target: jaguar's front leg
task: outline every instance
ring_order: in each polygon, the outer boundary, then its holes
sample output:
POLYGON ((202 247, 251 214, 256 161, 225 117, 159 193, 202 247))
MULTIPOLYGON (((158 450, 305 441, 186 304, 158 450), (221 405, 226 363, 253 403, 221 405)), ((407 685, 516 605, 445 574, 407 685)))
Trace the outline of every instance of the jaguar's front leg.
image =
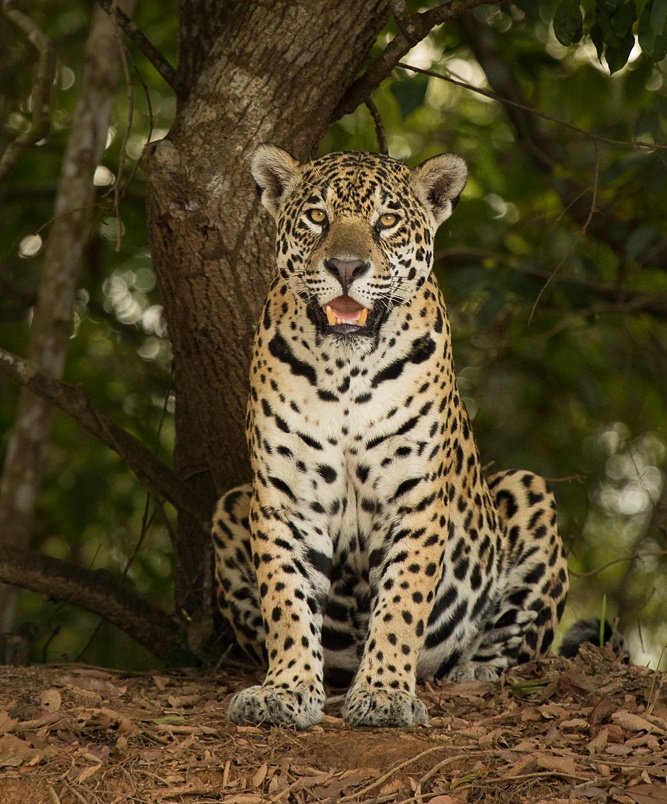
POLYGON ((343 708, 343 718, 351 725, 369 726, 408 727, 427 723, 429 718, 425 705, 415 694, 417 664, 424 641, 427 624, 441 572, 447 529, 447 516, 439 513, 443 501, 428 506, 428 510, 402 515, 397 524, 384 532, 371 547, 370 562, 370 582, 374 600, 363 658, 343 708))
POLYGON ((330 546, 322 536, 316 540, 308 535, 306 528, 287 521, 284 513, 268 507, 254 497, 251 507, 250 521, 253 553, 265 630, 269 668, 264 683, 239 692, 232 698, 228 710, 228 719, 238 723, 290 724, 304 729, 320 720, 325 697, 323 686, 323 656, 321 644, 322 612, 328 591, 331 560, 330 546))

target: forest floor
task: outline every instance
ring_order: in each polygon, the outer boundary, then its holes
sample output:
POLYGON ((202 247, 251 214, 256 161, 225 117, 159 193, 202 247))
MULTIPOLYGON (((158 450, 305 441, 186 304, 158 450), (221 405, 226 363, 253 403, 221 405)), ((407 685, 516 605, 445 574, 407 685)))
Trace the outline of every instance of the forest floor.
POLYGON ((419 693, 430 709, 431 724, 410 730, 350 729, 339 716, 340 696, 332 697, 322 723, 302 732, 292 728, 235 726, 224 719, 228 696, 257 678, 240 668, 221 667, 214 675, 196 671, 131 674, 75 665, 0 668, 0 803, 5 804, 203 804, 210 801, 231 804, 328 804, 349 802, 422 804, 577 802, 667 803, 667 675, 623 663, 599 649, 586 646, 575 660, 553 658, 517 668, 498 682, 433 683, 419 686, 419 693))

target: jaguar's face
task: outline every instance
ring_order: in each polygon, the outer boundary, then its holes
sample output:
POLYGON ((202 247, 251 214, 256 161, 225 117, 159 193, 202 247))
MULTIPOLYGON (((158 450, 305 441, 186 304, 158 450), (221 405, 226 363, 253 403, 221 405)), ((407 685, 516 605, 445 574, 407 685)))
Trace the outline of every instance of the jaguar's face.
POLYGON ((433 238, 438 225, 450 215, 466 180, 466 166, 459 157, 449 154, 434 158, 412 171, 392 158, 376 154, 349 152, 330 154, 303 166, 276 146, 260 146, 253 159, 253 174, 260 187, 264 205, 277 219, 276 257, 279 270, 293 292, 304 300, 321 333, 352 337, 374 335, 395 306, 409 301, 423 284, 432 266, 433 238))

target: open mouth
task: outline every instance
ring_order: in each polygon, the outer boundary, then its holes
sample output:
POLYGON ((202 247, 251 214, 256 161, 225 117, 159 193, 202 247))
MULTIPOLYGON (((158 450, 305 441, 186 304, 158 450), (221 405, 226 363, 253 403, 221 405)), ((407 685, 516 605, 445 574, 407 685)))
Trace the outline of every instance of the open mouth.
POLYGON ((377 322, 378 317, 373 310, 365 307, 347 295, 341 295, 322 307, 318 309, 320 321, 324 326, 325 331, 340 334, 350 335, 363 334, 371 334, 377 322))

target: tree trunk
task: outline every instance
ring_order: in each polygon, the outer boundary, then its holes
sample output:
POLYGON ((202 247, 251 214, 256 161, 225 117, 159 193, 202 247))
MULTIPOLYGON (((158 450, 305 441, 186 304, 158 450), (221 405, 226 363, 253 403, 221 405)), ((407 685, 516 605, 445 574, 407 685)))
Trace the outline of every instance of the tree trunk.
MULTIPOLYGON (((257 144, 270 140, 288 149, 298 158, 309 158, 329 125, 331 115, 363 63, 387 16, 387 0, 360 3, 350 0, 327 4, 305 0, 232 0, 212 6, 210 0, 186 0, 181 21, 180 78, 188 90, 180 106, 174 126, 166 138, 148 147, 141 163, 147 180, 147 209, 150 241, 174 355, 177 395, 175 469, 213 502, 216 495, 251 477, 244 432, 250 353, 254 329, 272 270, 273 228, 258 201, 247 163, 257 144)), ((176 610, 195 620, 205 617, 208 601, 201 598, 199 612, 188 587, 206 589, 208 536, 188 518, 180 517, 177 538, 177 566, 182 574, 186 567, 189 578, 177 578, 176 610), (195 572, 193 558, 202 571, 195 572)))

